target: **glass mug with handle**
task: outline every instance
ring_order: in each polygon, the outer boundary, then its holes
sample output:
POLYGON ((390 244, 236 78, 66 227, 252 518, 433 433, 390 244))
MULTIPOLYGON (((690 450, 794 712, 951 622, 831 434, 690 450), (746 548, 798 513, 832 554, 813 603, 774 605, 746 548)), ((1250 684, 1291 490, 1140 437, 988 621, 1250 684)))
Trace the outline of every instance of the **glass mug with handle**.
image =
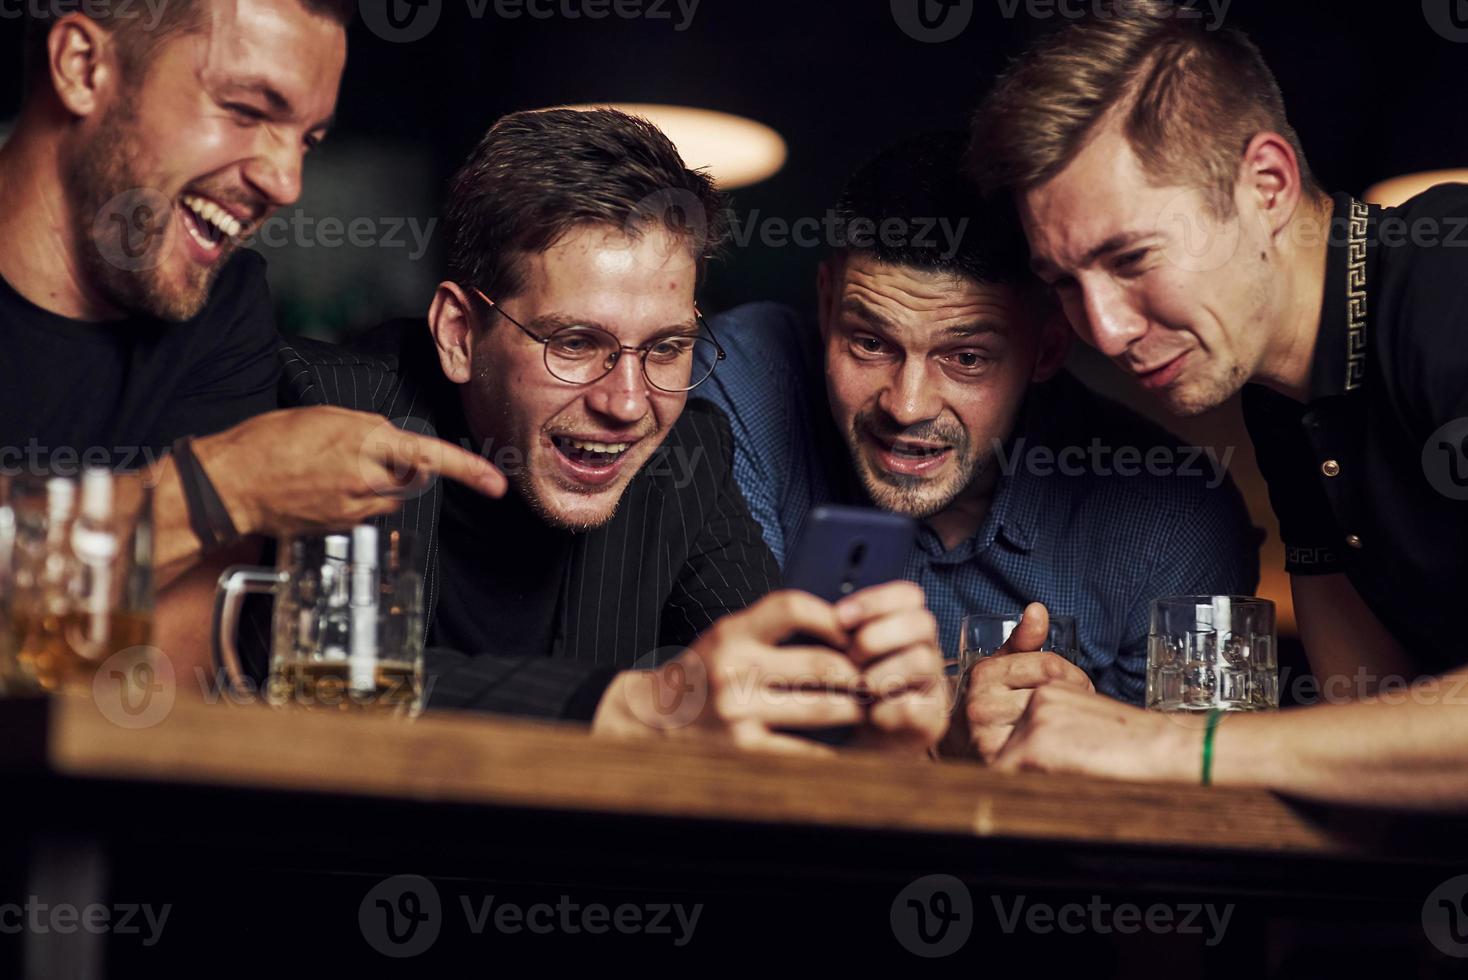
MULTIPOLYGON (((973 665, 980 659, 995 655, 1009 638, 1021 620, 1022 612, 980 613, 965 616, 961 622, 958 657, 945 663, 945 668, 954 692, 954 706, 960 705, 967 676, 973 665)), ((1060 615, 1050 615, 1048 635, 1040 647, 1040 651, 1056 653, 1073 664, 1079 665, 1078 627, 1075 617, 1060 615)))
POLYGON ((278 543, 276 568, 237 566, 223 572, 216 597, 214 655, 225 685, 246 695, 251 690, 239 655, 238 638, 244 596, 259 592, 273 596, 271 647, 265 695, 268 704, 337 712, 356 712, 413 717, 422 711, 424 700, 423 619, 421 577, 412 561, 416 540, 401 529, 383 533, 374 525, 361 525, 348 534, 287 538, 278 543))
POLYGON ((1152 606, 1148 648, 1146 708, 1166 712, 1249 711, 1271 710, 1279 708, 1279 687, 1274 602, 1262 598, 1235 596, 1182 596, 1157 599, 1152 606))
POLYGON ((104 468, 88 466, 79 477, 34 474, 0 480, 0 587, 4 635, 0 642, 0 682, 9 693, 69 691, 90 694, 98 668, 120 654, 134 664, 151 663, 153 612, 151 485, 144 484, 141 495, 121 500, 114 473, 104 468))

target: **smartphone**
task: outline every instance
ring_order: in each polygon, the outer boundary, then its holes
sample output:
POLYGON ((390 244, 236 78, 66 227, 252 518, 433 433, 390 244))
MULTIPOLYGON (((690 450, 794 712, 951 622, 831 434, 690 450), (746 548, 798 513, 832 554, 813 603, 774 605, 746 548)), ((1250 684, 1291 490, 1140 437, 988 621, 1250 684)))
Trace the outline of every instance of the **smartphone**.
MULTIPOLYGON (((819 506, 811 512, 785 570, 784 587, 804 591, 833 603, 857 591, 901 578, 916 535, 916 523, 909 517, 875 509, 837 506, 819 506)), ((786 731, 832 745, 848 743, 855 730, 852 726, 823 729, 786 731)), ((821 641, 810 636, 795 636, 786 645, 819 645, 821 641)))
POLYGON ((916 523, 907 516, 869 508, 821 506, 812 510, 784 574, 784 587, 805 591, 829 602, 835 602, 862 589, 901 578, 916 536, 916 523))

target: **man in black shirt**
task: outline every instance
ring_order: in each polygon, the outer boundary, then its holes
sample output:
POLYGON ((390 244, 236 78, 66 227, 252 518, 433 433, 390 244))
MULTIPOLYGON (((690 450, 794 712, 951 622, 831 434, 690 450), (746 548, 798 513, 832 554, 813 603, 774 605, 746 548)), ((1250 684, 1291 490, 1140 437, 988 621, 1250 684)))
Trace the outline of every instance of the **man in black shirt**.
POLYGON ((228 561, 234 536, 344 525, 396 506, 394 466, 422 474, 441 465, 490 493, 503 492, 504 478, 478 457, 404 434, 393 441, 369 438, 382 420, 338 411, 274 414, 278 342, 261 258, 238 247, 274 210, 298 199, 304 154, 322 137, 333 110, 345 56, 345 26, 357 5, 347 0, 186 0, 165 5, 156 24, 118 6, 48 17, 29 24, 25 98, 17 125, 0 154, 0 309, 0 474, 75 472, 84 463, 150 471, 158 482, 156 500, 158 582, 174 586, 160 598, 157 643, 175 658, 193 659, 202 647, 193 631, 199 601, 208 602, 216 572, 199 567, 186 583, 176 580, 208 550, 213 567, 228 561), (162 458, 175 441, 192 435, 198 480, 212 479, 222 509, 208 526, 187 506, 177 458, 162 458), (360 459, 364 445, 378 455, 360 459))
POLYGON ((1443 186, 1388 211, 1321 190, 1314 182, 1270 71, 1248 39, 1236 31, 1205 31, 1170 3, 1148 0, 1104 11, 1044 39, 1001 79, 976 118, 971 154, 981 183, 1016 194, 1039 275, 1053 286, 1077 332, 1182 415, 1208 411, 1243 388, 1247 419, 1281 524, 1302 640, 1329 705, 1294 713, 1233 718, 1215 732, 1216 716, 1202 729, 1100 702, 1061 683, 1036 690, 999 760, 1000 766, 1095 771, 1162 778, 1248 782, 1323 798, 1398 805, 1468 805, 1468 646, 1456 614, 1468 582, 1468 473, 1468 247, 1468 186, 1443 186), (1386 695, 1392 679, 1413 693, 1386 695))
POLYGON ((773 594, 778 571, 732 475, 733 439, 722 411, 689 396, 719 357, 698 358, 697 348, 718 346, 694 304, 695 284, 723 235, 725 203, 706 176, 687 170, 670 141, 651 124, 617 112, 556 110, 507 116, 491 130, 451 184, 445 224, 451 266, 423 322, 389 324, 350 353, 301 344, 287 349, 286 380, 302 403, 330 402, 376 411, 412 428, 465 442, 504 468, 516 493, 491 502, 450 487, 417 500, 388 521, 427 538, 425 584, 431 640, 473 655, 436 652, 430 659, 431 707, 464 707, 591 721, 594 732, 650 735, 713 734, 745 747, 779 751, 825 751, 785 731, 856 724, 856 744, 909 751, 929 749, 947 727, 947 699, 934 622, 916 585, 895 582, 830 604, 793 591, 773 594), (777 646, 801 633, 825 646, 777 646))

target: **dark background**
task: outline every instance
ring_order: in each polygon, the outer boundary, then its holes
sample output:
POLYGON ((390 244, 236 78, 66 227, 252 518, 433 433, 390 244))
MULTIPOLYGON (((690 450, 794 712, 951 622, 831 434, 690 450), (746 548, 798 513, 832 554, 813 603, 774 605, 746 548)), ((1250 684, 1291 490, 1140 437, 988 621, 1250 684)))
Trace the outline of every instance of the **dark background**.
MULTIPOLYGON (((1032 37, 1066 22, 1064 11, 1088 10, 1090 2, 1020 2, 1012 19, 1003 15, 1014 0, 972 0, 973 20, 956 40, 934 44, 916 42, 898 27, 888 0, 701 0, 687 30, 673 0, 666 3, 667 19, 543 19, 472 16, 469 0, 442 0, 441 18, 427 37, 407 44, 382 40, 360 20, 352 27, 350 59, 339 102, 339 126, 307 167, 306 212, 332 214, 331 191, 355 170, 379 175, 356 195, 350 214, 377 218, 417 216, 424 222, 436 212, 445 180, 485 128, 507 111, 564 103, 615 101, 660 102, 720 109, 753 118, 774 127, 789 143, 790 160, 776 177, 735 193, 736 213, 791 218, 824 213, 846 174, 874 149, 905 134, 961 125, 996 71, 1032 37)), ((1252 34, 1275 70, 1315 171, 1328 189, 1359 192, 1379 179, 1403 173, 1468 164, 1468 43, 1456 43, 1435 32, 1418 0, 1372 4, 1368 13, 1351 4, 1232 0, 1224 22, 1252 34)), ((712 274, 703 303, 711 310, 761 298, 808 306, 819 249, 755 245, 734 251, 712 274)), ((318 297, 297 296, 291 279, 282 281, 285 327, 332 335, 388 315, 419 312, 428 298, 400 288, 382 302, 321 311, 318 297)), ((403 279, 429 283, 438 267, 437 251, 414 263, 407 249, 378 248, 367 259, 379 278, 400 276, 403 262, 424 266, 403 279)), ((21 4, 41 0, 2 0, 0 65, 18 66, 21 4)), ((12 67, 0 82, 0 121, 13 116, 20 100, 19 70, 12 67)), ((365 260, 344 245, 311 258, 329 280, 334 267, 365 260)), ((1468 2, 1427 0, 1444 8, 1457 2, 1468 26, 1468 2)), ((551 9, 581 0, 538 0, 551 9)))
MULTIPOLYGON (((439 209, 444 182, 480 135, 506 111, 566 103, 621 101, 680 104, 735 112, 774 127, 788 142, 790 157, 780 174, 734 193, 736 216, 792 219, 825 214, 848 171, 881 146, 906 134, 961 125, 997 71, 1034 36, 1063 25, 1090 2, 970 0, 972 19, 960 37, 943 43, 921 43, 899 28, 890 0, 701 0, 686 31, 675 2, 663 4, 667 17, 571 19, 558 12, 571 0, 534 0, 558 13, 547 19, 471 15, 470 0, 441 0, 441 18, 428 36, 408 44, 385 41, 360 20, 352 27, 350 59, 339 100, 339 126, 308 164, 300 217, 372 217, 385 230, 395 219, 413 219, 423 229, 439 209)), ((1223 21, 1252 35, 1277 74, 1312 167, 1326 188, 1359 193, 1384 177, 1468 164, 1468 0, 1395 0, 1371 5, 1233 0, 1223 21)), ((265 248, 283 330, 337 338, 390 316, 422 314, 442 266, 435 239, 421 256, 405 231, 405 247, 327 247, 308 234, 283 248, 265 248)), ((714 268, 701 300, 705 311, 718 311, 749 300, 775 299, 809 311, 820 248, 766 247, 756 239, 714 268)), ((1273 522, 1235 405, 1203 419, 1168 424, 1200 444, 1234 452, 1233 470, 1260 524, 1271 531, 1261 592, 1281 601, 1281 629, 1293 626, 1273 522)), ((0 0, 0 127, 19 106, 20 5, 41 0, 0 0)), ((1151 410, 1096 356, 1078 349, 1073 366, 1092 385, 1151 410)))

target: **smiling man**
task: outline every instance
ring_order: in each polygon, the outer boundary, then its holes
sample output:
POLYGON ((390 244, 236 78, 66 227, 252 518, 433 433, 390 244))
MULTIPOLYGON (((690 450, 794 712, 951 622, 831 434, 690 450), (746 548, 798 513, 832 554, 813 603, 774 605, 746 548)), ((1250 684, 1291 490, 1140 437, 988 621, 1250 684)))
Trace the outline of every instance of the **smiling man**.
POLYGON ((1078 21, 1039 43, 1002 78, 976 117, 973 165, 986 186, 1014 194, 1039 274, 1053 287, 1076 331, 1183 416, 1208 411, 1242 390, 1246 420, 1279 518, 1300 632, 1315 676, 1334 705, 1271 717, 1238 717, 1217 729, 1180 725, 1057 689, 1036 697, 1000 760, 1009 765, 1260 784, 1283 791, 1374 805, 1468 805, 1463 756, 1468 750, 1468 657, 1458 613, 1468 581, 1468 519, 1459 467, 1468 454, 1468 255, 1456 233, 1468 224, 1468 186, 1442 185, 1388 209, 1322 190, 1312 176, 1274 77, 1255 46, 1238 31, 1207 32, 1161 0, 1135 0, 1078 21))
POLYGON ((737 441, 736 476, 777 557, 787 558, 812 507, 826 503, 872 504, 922 520, 906 576, 921 586, 940 625, 943 649, 956 657, 962 616, 972 612, 1017 612, 1035 600, 1078 619, 1081 670, 1052 653, 992 658, 974 674, 970 748, 997 752, 1031 688, 1053 677, 1118 698, 1138 704, 1144 692, 1148 602, 1160 593, 1252 590, 1258 577, 1255 533, 1226 472, 1203 464, 1158 427, 1089 391, 1062 368, 1070 340, 1050 301, 1028 273, 1023 237, 1010 208, 981 201, 961 173, 966 137, 955 133, 914 138, 880 153, 850 179, 835 212, 845 237, 819 270, 819 331, 792 312, 766 303, 742 308, 712 321, 729 354, 705 389, 730 415, 737 441), (942 223, 961 232, 955 245, 931 232, 942 223))
POLYGON ((856 744, 922 753, 945 730, 947 697, 933 623, 918 588, 900 582, 859 593, 834 606, 800 593, 770 593, 779 574, 731 474, 733 442, 721 411, 690 397, 718 367, 721 347, 695 305, 696 284, 724 233, 725 200, 705 175, 687 170, 669 139, 648 122, 613 111, 552 110, 506 116, 492 128, 451 183, 445 219, 450 268, 423 320, 389 323, 349 351, 297 344, 287 370, 302 403, 329 400, 375 411, 419 431, 434 431, 500 464, 515 490, 504 501, 489 501, 449 484, 412 504, 391 522, 427 537, 431 708, 456 707, 590 721, 598 734, 713 735, 744 747, 781 751, 830 752, 787 731, 857 724, 856 744), (823 646, 778 647, 797 633, 815 637, 823 646))
MULTIPOLYGON (((275 413, 278 341, 262 258, 239 245, 273 211, 298 199, 305 156, 331 122, 346 54, 346 26, 357 5, 349 0, 172 0, 145 15, 140 5, 95 5, 28 24, 26 87, 20 118, 0 154, 0 288, 0 476, 75 474, 83 463, 150 473, 155 481, 156 579, 162 587, 154 641, 182 667, 202 653, 195 624, 207 614, 218 566, 252 549, 241 537, 347 525, 399 505, 392 495, 402 473, 447 472, 489 493, 503 493, 504 478, 478 456, 420 438, 370 439, 382 420, 338 410, 275 413)), ((141 493, 137 477, 121 481, 124 497, 141 493)))

